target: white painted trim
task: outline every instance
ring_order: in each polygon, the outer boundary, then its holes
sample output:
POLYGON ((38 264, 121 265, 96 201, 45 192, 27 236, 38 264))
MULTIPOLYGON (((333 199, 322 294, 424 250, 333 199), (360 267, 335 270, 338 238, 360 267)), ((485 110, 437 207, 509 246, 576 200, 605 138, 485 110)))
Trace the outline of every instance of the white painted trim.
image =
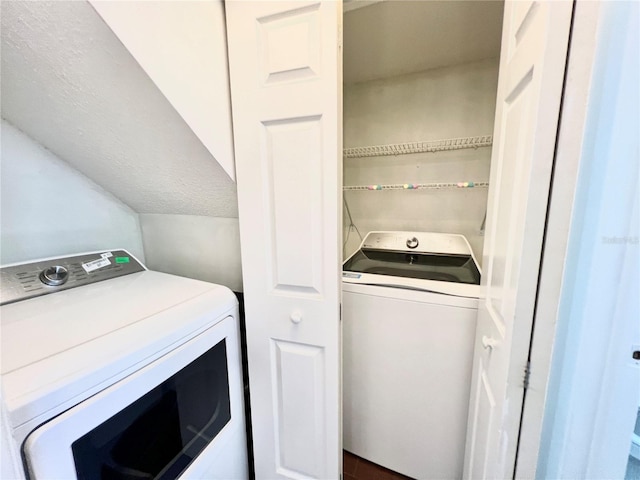
MULTIPOLYGON (((606 365, 596 371, 589 369, 589 384, 598 395, 583 395, 588 389, 579 390, 570 385, 572 402, 592 411, 593 425, 576 437, 576 431, 570 431, 570 425, 561 425, 555 414, 553 394, 560 382, 585 383, 585 379, 574 376, 560 378, 559 371, 567 366, 552 355, 562 355, 562 339, 569 336, 579 341, 573 356, 604 354, 595 361, 611 364, 613 344, 599 352, 592 352, 584 337, 584 322, 567 326, 561 310, 563 298, 577 280, 576 257, 583 263, 592 264, 601 253, 602 245, 585 246, 592 240, 579 238, 575 231, 585 212, 580 210, 576 197, 577 189, 584 188, 578 175, 582 161, 593 149, 594 127, 587 124, 588 116, 599 108, 613 111, 613 107, 602 105, 610 99, 601 97, 594 79, 600 62, 608 40, 607 25, 603 26, 603 11, 610 6, 602 2, 577 2, 575 11, 562 116, 549 211, 546 241, 540 279, 539 292, 531 352, 531 376, 524 407, 517 464, 516 478, 570 478, 602 477, 601 465, 593 465, 598 454, 593 448, 604 435, 596 435, 597 423, 603 421, 598 414, 613 409, 610 398, 605 401, 607 385, 606 377, 612 376, 606 365), (566 460, 567 456, 577 459, 581 457, 590 461, 579 462, 578 470, 574 469, 571 461, 566 460), (547 470, 550 452, 555 456, 555 468, 547 470), (556 442, 551 444, 553 429, 556 442)), ((593 219, 606 218, 608 202, 601 198, 598 208, 589 210, 588 216, 593 219)), ((612 330, 602 326, 599 341, 602 345, 608 345, 613 336, 612 330)), ((587 271, 590 278, 580 279, 597 289, 597 279, 601 272, 587 271)), ((628 211, 616 210, 615 216, 633 218, 633 202, 626 204, 628 211)), ((614 319, 618 303, 609 297, 611 310, 603 316, 614 319)), ((608 177, 602 183, 605 191, 617 188, 608 177)), ((601 138, 604 143, 615 141, 613 132, 610 136, 601 138)), ((625 281, 621 276, 619 285, 625 285, 625 281)), ((627 268, 627 282, 631 279, 627 268)), ((625 168, 631 174, 632 166, 625 168)), ((603 292, 602 302, 607 301, 603 292)))
POLYGON ((569 52, 569 58, 556 157, 547 224, 547 230, 543 255, 531 351, 531 370, 530 383, 526 395, 522 418, 519 449, 516 464, 516 478, 534 478, 538 459, 542 426, 551 364, 552 349, 555 341, 558 306, 562 287, 577 177, 584 135, 585 121, 590 86, 591 72, 595 55, 597 18, 599 7, 598 2, 584 2, 575 7, 573 29, 569 52))

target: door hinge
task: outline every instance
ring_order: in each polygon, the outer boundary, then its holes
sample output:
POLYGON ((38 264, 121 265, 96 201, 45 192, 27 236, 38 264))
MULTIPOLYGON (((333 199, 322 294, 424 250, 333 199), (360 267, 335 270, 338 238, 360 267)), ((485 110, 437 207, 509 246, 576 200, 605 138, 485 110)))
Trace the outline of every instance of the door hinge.
POLYGON ((527 361, 524 371, 523 386, 524 389, 527 389, 529 387, 531 370, 530 367, 530 361, 527 361))
POLYGON ((339 319, 341 323, 342 321, 342 305, 340 302, 339 307, 339 319))

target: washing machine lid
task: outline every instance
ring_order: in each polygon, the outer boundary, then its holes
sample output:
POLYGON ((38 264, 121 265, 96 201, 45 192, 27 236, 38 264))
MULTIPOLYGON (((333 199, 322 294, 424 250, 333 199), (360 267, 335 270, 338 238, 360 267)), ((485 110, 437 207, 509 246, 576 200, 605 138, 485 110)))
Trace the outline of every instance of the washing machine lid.
POLYGON ((476 285, 480 284, 480 273, 475 263, 470 255, 456 255, 432 254, 409 252, 396 252, 367 249, 361 249, 346 262, 342 270, 346 271, 411 278, 476 285))
POLYGON ((465 237, 461 235, 420 232, 370 232, 363 241, 361 247, 343 264, 343 280, 354 283, 363 283, 433 291, 453 295, 477 297, 481 274, 470 247, 465 237))

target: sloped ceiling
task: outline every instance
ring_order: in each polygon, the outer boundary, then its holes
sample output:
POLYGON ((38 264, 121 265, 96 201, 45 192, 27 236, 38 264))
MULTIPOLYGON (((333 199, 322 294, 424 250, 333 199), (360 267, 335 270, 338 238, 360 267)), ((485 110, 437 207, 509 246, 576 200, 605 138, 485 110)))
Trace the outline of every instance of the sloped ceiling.
POLYGON ((345 5, 344 26, 344 83, 354 83, 378 79, 491 58, 499 56, 501 40, 503 1, 495 0, 486 1, 478 0, 405 0, 365 1, 353 0, 345 5))
POLYGON ((87 0, 98 13, 181 116, 230 177, 235 181, 235 169, 225 16, 223 0, 189 1, 121 1, 87 0))
POLYGON ((85 1, 24 2, 4 0, 1 4, 2 37, 1 103, 3 117, 139 213, 156 213, 237 217, 236 186, 209 152, 91 6, 85 1))

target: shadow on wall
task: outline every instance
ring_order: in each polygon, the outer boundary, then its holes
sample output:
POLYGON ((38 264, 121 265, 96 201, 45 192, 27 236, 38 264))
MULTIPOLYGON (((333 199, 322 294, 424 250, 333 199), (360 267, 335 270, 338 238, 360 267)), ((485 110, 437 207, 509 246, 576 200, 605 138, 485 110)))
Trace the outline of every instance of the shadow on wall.
POLYGON ((140 221, 148 267, 151 269, 224 285, 236 292, 243 292, 238 218, 227 218, 186 215, 140 214, 140 221))
POLYGON ((125 248, 142 261, 144 257, 141 232, 137 213, 106 191, 10 124, 3 120, 1 132, 2 136, 0 174, 1 213, 0 238, 0 262, 4 264, 28 261, 39 258, 64 255, 104 249, 125 248))

